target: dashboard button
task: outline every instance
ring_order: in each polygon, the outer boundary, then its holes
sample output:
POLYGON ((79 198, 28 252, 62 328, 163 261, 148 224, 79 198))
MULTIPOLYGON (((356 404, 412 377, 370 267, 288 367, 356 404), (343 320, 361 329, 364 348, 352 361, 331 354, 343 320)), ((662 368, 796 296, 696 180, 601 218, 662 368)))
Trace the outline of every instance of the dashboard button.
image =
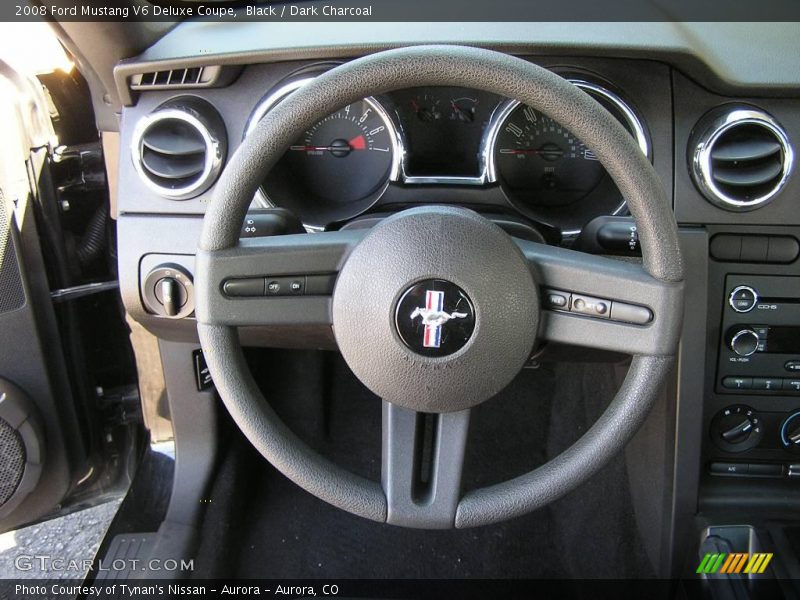
POLYGON ((790 263, 797 259, 800 249, 800 245, 795 237, 787 236, 774 236, 769 238, 767 262, 782 263, 790 263))
POLYGON ((306 284, 305 295, 331 295, 333 292, 337 275, 335 274, 328 274, 326 275, 308 275, 306 278, 306 284))
POLYGON ((600 318, 609 318, 612 304, 610 301, 592 297, 575 294, 573 294, 571 304, 571 312, 577 313, 600 318))
POLYGON ((792 372, 800 372, 800 360, 793 360, 791 361, 787 361, 784 366, 785 370, 792 372))
POLYGON ((742 236, 729 234, 718 234, 712 238, 710 245, 710 254, 714 259, 722 261, 739 261, 741 254, 742 236))
POLYGON ((758 295, 754 289, 748 286, 738 286, 730 293, 729 300, 729 304, 734 311, 741 313, 748 312, 754 308, 758 300, 758 295))
POLYGON ((223 291, 227 296, 242 297, 263 296, 265 292, 264 278, 245 278, 243 279, 233 279, 225 281, 223 285, 223 291))
POLYGON ((750 476, 773 477, 779 478, 783 476, 783 464, 756 463, 752 463, 748 465, 748 473, 750 476))
POLYGON ((633 305, 615 301, 612 303, 611 316, 611 320, 643 325, 648 323, 653 319, 653 314, 648 308, 641 306, 633 305))
POLYGON ((742 242, 740 260, 743 262, 764 262, 767 260, 768 246, 768 239, 766 236, 754 235, 743 235, 742 242))
POLYGON ((800 378, 784 378, 782 381, 782 388, 784 391, 788 391, 795 394, 800 394, 800 378))
POLYGON ((570 298, 570 294, 568 293, 555 290, 545 290, 545 303, 547 307, 558 309, 568 309, 570 298))
POLYGON ((752 389, 766 391, 778 391, 782 389, 783 385, 782 379, 778 378, 773 378, 755 377, 753 380, 752 389))
POLYGON ((284 295, 284 289, 286 284, 285 280, 277 278, 267 279, 266 290, 266 295, 271 296, 275 296, 284 295))
POLYGON ((715 462, 710 464, 709 470, 711 474, 717 475, 740 476, 748 475, 749 469, 749 464, 744 463, 715 462))
POLYGON ((730 389, 751 389, 753 385, 753 378, 749 377, 725 377, 722 382, 723 387, 730 389))

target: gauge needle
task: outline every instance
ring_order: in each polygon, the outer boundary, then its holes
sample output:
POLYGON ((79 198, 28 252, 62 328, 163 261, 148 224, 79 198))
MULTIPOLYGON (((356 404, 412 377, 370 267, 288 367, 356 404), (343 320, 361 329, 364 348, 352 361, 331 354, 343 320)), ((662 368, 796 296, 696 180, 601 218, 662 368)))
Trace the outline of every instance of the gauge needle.
POLYGON ((336 151, 340 152, 344 151, 361 150, 366 150, 366 140, 363 135, 359 135, 346 142, 335 143, 329 146, 299 145, 290 146, 289 150, 296 151, 304 151, 309 152, 318 151, 322 152, 327 151, 332 152, 336 151))
POLYGON ((451 101, 451 106, 454 112, 457 116, 460 121, 465 122, 472 122, 474 118, 474 112, 468 109, 464 109, 460 107, 453 101, 451 101))
POLYGON ((542 155, 562 155, 565 153, 563 151, 554 149, 501 149, 498 151, 502 154, 512 154, 517 155, 521 154, 542 155))

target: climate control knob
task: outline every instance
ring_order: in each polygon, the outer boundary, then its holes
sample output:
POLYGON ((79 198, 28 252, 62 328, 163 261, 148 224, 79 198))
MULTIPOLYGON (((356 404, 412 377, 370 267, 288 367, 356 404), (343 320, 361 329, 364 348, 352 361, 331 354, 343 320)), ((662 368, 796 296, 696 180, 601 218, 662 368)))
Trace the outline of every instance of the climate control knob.
POLYGON ((780 430, 780 436, 782 445, 786 449, 796 453, 800 453, 800 411, 794 411, 783 423, 780 430))
POLYGON ((744 357, 750 356, 758 350, 760 339, 757 333, 752 328, 734 328, 729 336, 729 346, 732 351, 738 355, 744 357))
POLYGON ((751 407, 741 405, 733 405, 719 412, 711 422, 711 436, 716 445, 727 452, 739 452, 750 449, 758 445, 762 437, 763 432, 760 418, 751 407))

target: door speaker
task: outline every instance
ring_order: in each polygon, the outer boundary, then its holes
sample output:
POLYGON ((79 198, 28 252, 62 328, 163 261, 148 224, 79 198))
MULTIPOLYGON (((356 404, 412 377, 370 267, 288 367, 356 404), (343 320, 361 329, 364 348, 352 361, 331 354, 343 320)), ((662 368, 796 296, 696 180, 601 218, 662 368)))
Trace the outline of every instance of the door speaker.
POLYGON ((44 441, 40 423, 35 406, 31 400, 19 387, 0 377, 0 517, 7 515, 15 508, 33 491, 40 478, 44 456, 44 441))
POLYGON ((24 305, 25 297, 19 265, 5 202, 0 191, 0 314, 18 309, 24 305))

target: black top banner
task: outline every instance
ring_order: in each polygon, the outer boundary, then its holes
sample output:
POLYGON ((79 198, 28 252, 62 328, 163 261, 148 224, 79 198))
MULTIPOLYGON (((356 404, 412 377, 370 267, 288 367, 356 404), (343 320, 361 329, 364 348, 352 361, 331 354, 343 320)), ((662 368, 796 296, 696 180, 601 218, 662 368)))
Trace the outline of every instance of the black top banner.
POLYGON ((323 0, 282 2, 278 1, 172 0, 6 0, 0 4, 0 20, 9 22, 47 20, 65 21, 176 22, 188 19, 201 19, 213 21, 300 22, 332 22, 349 21, 382 22, 522 22, 588 22, 702 21, 707 22, 792 21, 800 22, 800 1, 796 0, 323 0))

